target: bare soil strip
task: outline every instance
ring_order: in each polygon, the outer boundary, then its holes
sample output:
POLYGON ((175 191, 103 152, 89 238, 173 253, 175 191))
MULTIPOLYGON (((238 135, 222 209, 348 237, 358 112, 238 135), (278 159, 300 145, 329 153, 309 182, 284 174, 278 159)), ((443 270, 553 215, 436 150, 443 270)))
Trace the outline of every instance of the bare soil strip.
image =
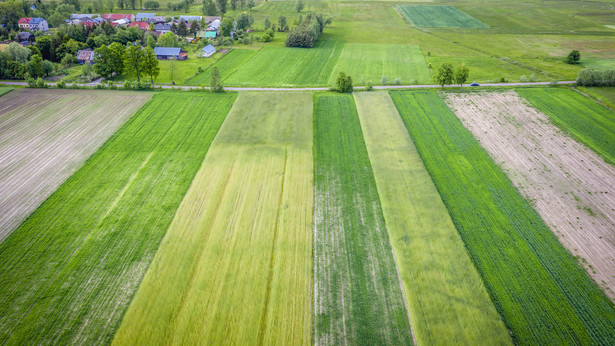
POLYGON ((128 93, 101 91, 20 89, 3 96, 0 106, 0 193, 0 241, 4 240, 8 235, 90 156, 144 103, 151 98, 152 93, 128 93))
POLYGON ((557 236, 562 243, 579 261, 610 298, 615 301, 615 167, 607 163, 590 149, 570 138, 550 122, 548 117, 533 108, 513 91, 501 93, 447 94, 447 101, 457 115, 499 165, 526 199, 531 202, 536 210, 557 236))

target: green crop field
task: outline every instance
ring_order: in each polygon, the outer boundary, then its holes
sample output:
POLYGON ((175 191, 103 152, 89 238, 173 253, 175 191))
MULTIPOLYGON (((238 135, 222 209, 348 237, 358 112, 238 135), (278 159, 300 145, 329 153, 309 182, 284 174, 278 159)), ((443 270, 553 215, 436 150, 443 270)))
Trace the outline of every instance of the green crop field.
POLYGON ((615 87, 578 87, 577 89, 595 99, 599 102, 614 110, 615 110, 615 87))
POLYGON ((327 85, 335 62, 338 58, 342 49, 343 43, 331 40, 321 40, 312 48, 298 48, 266 47, 262 49, 225 80, 225 84, 236 86, 290 86, 313 85, 319 86, 327 85))
POLYGON ((15 88, 9 87, 0 87, 0 96, 4 95, 13 90, 15 88))
POLYGON ((387 227, 404 287, 415 337, 418 344, 481 344, 487 339, 491 345, 511 344, 510 337, 486 290, 481 278, 473 264, 434 185, 417 152, 392 101, 387 92, 355 93, 355 99, 384 214, 387 227))
POLYGON ((397 10, 412 24, 417 27, 436 28, 488 28, 488 26, 469 15, 452 6, 436 6, 414 5, 396 5, 397 10))
POLYGON ((390 345, 412 344, 412 337, 403 297, 370 163, 352 95, 318 94, 315 99, 314 128, 315 201, 314 210, 314 288, 315 320, 314 343, 319 344, 359 344, 390 345))
POLYGON ((329 80, 330 85, 334 83, 339 73, 344 72, 352 77, 355 85, 366 85, 367 83, 378 84, 382 84, 382 75, 388 79, 388 83, 392 84, 396 78, 400 78, 401 84, 422 83, 430 83, 431 79, 425 60, 419 47, 414 45, 390 44, 356 44, 346 43, 343 48, 340 56, 329 80))
POLYGON ((105 344, 110 342, 178 207, 235 97, 233 94, 215 95, 164 93, 155 96, 113 136, 70 178, 0 245, 0 344, 105 344))
POLYGON ((611 164, 615 165, 615 112, 611 109, 607 108, 584 96, 571 90, 550 88, 546 89, 524 89, 518 88, 517 92, 539 110, 547 114, 554 124, 593 150, 611 164))
POLYGON ((391 92, 392 97, 417 148, 467 248, 515 342, 522 344, 610 344, 615 342, 615 306, 589 277, 584 270, 564 248, 538 215, 522 197, 485 151, 434 91, 415 92, 391 92))
POLYGON ((312 128, 312 95, 308 93, 241 93, 214 142, 183 201, 151 266, 114 340, 114 344, 235 344, 239 345, 270 344, 309 345, 311 341, 312 306, 312 221, 313 199, 312 128))
POLYGON ((204 85, 209 86, 211 81, 211 71, 214 66, 218 68, 222 80, 225 80, 248 62, 257 52, 256 50, 238 49, 234 49, 229 52, 213 65, 204 70, 205 71, 187 80, 185 84, 190 85, 204 85))

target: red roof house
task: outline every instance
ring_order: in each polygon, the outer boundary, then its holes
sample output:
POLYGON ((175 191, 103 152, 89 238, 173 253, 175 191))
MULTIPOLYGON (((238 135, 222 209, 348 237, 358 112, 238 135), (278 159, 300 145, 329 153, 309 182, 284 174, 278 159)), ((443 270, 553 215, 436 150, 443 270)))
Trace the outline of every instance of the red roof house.
POLYGON ((149 30, 150 26, 149 23, 145 22, 144 22, 138 21, 140 22, 132 22, 127 26, 131 27, 135 27, 135 26, 142 30, 149 30))
POLYGON ((135 15, 133 14, 103 14, 102 17, 104 19, 111 22, 116 20, 125 19, 130 21, 134 21, 135 19, 135 15))

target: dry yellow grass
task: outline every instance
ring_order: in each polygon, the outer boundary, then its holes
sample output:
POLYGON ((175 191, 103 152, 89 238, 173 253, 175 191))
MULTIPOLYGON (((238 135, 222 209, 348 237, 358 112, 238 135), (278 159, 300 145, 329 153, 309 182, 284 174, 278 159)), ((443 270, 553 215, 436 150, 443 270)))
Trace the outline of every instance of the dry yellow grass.
POLYGON ((114 344, 276 344, 309 345, 311 341, 313 168, 312 157, 312 95, 308 93, 241 93, 210 149, 202 166, 184 200, 114 340, 114 344))

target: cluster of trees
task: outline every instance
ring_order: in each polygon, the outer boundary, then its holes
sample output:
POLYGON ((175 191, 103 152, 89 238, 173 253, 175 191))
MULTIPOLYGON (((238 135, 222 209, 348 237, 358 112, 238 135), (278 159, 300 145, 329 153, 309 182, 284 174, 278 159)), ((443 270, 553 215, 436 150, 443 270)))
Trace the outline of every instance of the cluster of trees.
POLYGON ((42 58, 40 51, 34 47, 30 48, 22 47, 17 43, 13 42, 6 48, 4 52, 0 52, 0 79, 24 79, 28 77, 36 79, 40 77, 47 76, 53 72, 55 68, 54 64, 50 61, 42 58))
POLYGON ((582 86, 615 86, 615 70, 605 70, 601 71, 593 70, 589 68, 583 68, 578 74, 576 81, 577 85, 582 86))
POLYGON ((445 84, 452 84, 454 81, 462 87, 469 77, 469 68, 464 64, 460 64, 455 70, 451 64, 445 63, 440 66, 437 72, 434 76, 434 80, 440 85, 441 85, 443 89, 445 84))
MULTIPOLYGON (((289 26, 288 26, 286 17, 284 15, 280 15, 278 19, 278 22, 277 31, 281 32, 285 32, 289 30, 289 26)), ((265 18, 264 26, 265 30, 271 29, 272 31, 276 31, 276 27, 275 23, 270 23, 269 18, 265 18)))
POLYGON ((115 74, 119 75, 124 74, 136 77, 139 83, 142 76, 149 76, 152 84, 160 71, 159 63, 152 47, 147 47, 143 48, 138 45, 132 45, 124 46, 118 43, 113 43, 108 46, 101 46, 95 50, 94 64, 93 68, 96 73, 103 77, 108 78, 115 74))
POLYGON ((291 29, 287 37, 285 44, 288 47, 297 47, 312 48, 322 33, 326 25, 331 23, 332 17, 325 18, 321 13, 311 13, 306 16, 305 20, 303 20, 296 26, 291 29))
POLYGON ((331 91, 334 91, 342 93, 351 93, 353 90, 353 83, 352 79, 350 75, 346 75, 344 72, 340 72, 336 80, 336 83, 334 87, 330 88, 331 91))
MULTIPOLYGON (((202 11, 205 16, 214 16, 221 15, 227 12, 229 3, 229 0, 202 0, 202 11)), ((239 9, 243 10, 247 7, 251 10, 255 5, 255 0, 230 0, 230 6, 233 11, 239 9)))

